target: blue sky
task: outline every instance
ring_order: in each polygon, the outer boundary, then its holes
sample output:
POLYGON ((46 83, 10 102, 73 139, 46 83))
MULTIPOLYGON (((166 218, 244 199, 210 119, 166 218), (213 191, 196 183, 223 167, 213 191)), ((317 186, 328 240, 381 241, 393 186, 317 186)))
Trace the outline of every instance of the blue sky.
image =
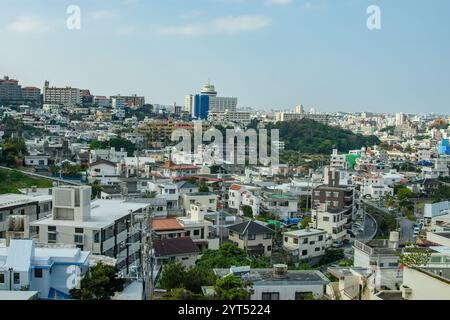
POLYGON ((145 95, 150 102, 165 104, 176 102, 182 106, 186 94, 197 92, 209 77, 221 96, 238 96, 240 106, 290 109, 300 103, 321 111, 425 112, 450 113, 450 0, 440 0, 191 0, 0 0, 0 75, 7 74, 20 80, 22 84, 42 87, 46 79, 58 86, 69 85, 90 89, 95 95, 134 94, 145 95), (381 8, 382 30, 371 31, 366 28, 366 8, 374 3, 381 8), (67 7, 74 4, 81 8, 81 30, 66 30, 67 7))

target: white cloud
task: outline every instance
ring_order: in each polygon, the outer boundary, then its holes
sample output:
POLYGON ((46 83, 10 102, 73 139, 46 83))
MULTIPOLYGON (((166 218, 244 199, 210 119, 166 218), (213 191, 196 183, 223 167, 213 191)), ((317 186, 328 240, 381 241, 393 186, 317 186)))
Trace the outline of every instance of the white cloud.
POLYGON ((114 11, 106 10, 100 10, 92 12, 91 11, 90 15, 92 19, 97 20, 112 19, 117 17, 118 16, 114 11))
POLYGON ((127 27, 122 27, 117 29, 116 31, 116 35, 121 36, 127 36, 131 35, 135 33, 136 29, 134 26, 125 26, 127 27))
POLYGON ((45 21, 33 16, 29 15, 23 15, 8 25, 8 29, 12 31, 23 33, 38 33, 50 31, 50 27, 45 21))
POLYGON ((295 1, 293 0, 266 0, 266 4, 271 5, 288 5, 293 3, 295 1))
POLYGON ((159 33, 163 35, 192 36, 224 34, 234 34, 257 31, 265 28, 271 24, 271 20, 265 16, 255 15, 244 15, 242 16, 227 16, 214 19, 202 24, 166 27, 159 30, 159 33))

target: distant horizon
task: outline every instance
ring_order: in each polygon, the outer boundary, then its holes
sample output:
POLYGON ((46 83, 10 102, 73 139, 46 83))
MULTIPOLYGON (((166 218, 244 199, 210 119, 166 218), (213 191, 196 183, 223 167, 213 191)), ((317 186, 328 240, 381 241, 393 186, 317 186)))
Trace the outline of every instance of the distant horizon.
POLYGON ((0 0, 0 49, 3 54, 0 64, 0 72, 18 80, 24 86, 32 85, 42 88, 45 80, 56 86, 69 86, 92 90, 94 95, 137 94, 154 104, 171 105, 184 105, 184 96, 198 92, 210 77, 220 96, 233 96, 238 98, 240 108, 250 107, 260 110, 295 108, 298 104, 324 112, 358 112, 423 114, 425 110, 441 115, 450 109, 450 27, 450 1, 436 0, 431 3, 416 0, 376 1, 381 13, 379 29, 368 29, 372 0, 348 0, 339 2, 327 0, 146 0, 77 1, 80 11, 80 29, 71 30, 67 27, 71 3, 65 1, 35 0, 10 1, 0 0))

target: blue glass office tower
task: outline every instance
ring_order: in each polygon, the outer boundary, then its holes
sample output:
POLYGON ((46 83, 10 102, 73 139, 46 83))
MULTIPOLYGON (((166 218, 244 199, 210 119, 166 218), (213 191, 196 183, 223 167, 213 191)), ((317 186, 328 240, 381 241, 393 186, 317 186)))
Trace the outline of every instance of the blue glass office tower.
POLYGON ((202 95, 196 94, 194 100, 194 117, 198 119, 207 120, 209 111, 209 96, 207 95, 202 95))

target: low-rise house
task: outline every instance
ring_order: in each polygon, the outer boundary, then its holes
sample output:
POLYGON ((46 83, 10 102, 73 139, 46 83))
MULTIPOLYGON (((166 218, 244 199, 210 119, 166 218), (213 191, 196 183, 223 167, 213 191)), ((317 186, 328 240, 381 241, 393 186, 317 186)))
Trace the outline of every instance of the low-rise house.
POLYGON ((399 256, 402 252, 402 249, 398 247, 398 241, 384 240, 373 240, 365 244, 357 240, 356 239, 353 246, 354 252, 354 266, 357 267, 370 268, 373 266, 377 266, 379 268, 389 268, 398 269, 400 268, 399 261, 399 256))
POLYGON ((159 239, 155 240, 153 244, 156 263, 159 267, 169 262, 179 262, 186 267, 193 267, 200 254, 200 250, 195 242, 189 237, 182 237, 178 238, 169 238, 159 239))
POLYGON ((191 204, 194 204, 206 209, 206 210, 217 211, 218 196, 216 194, 209 192, 197 192, 195 193, 187 193, 182 196, 183 200, 183 207, 186 213, 187 212, 188 212, 190 208, 191 204))
POLYGON ((264 192, 261 197, 261 213, 268 213, 276 215, 279 219, 288 218, 293 218, 298 212, 298 197, 288 193, 278 193, 264 192))
POLYGON ((215 273, 220 279, 230 275, 236 276, 251 283, 250 293, 250 300, 304 300, 323 299, 326 293, 325 289, 330 281, 319 271, 315 270, 299 271, 288 270, 287 265, 274 265, 274 269, 250 269, 250 267, 237 267, 229 269, 214 269, 215 273))
POLYGON ((283 248, 295 258, 296 262, 303 261, 308 261, 314 264, 318 262, 325 253, 327 236, 327 232, 326 231, 307 228, 306 229, 293 231, 283 232, 283 248))
POLYGON ((40 167, 38 166, 44 167, 48 166, 48 162, 49 156, 43 155, 30 155, 24 157, 24 162, 25 166, 40 167))
POLYGON ((259 256, 264 256, 268 257, 272 255, 273 240, 275 232, 270 228, 258 222, 252 221, 247 221, 226 227, 229 231, 229 240, 240 248, 244 250, 249 254, 259 256))
POLYGON ((88 181, 91 183, 98 181, 102 185, 110 185, 117 184, 120 182, 118 173, 116 163, 110 161, 108 160, 100 159, 95 162, 91 163, 87 171, 88 177, 88 181))
POLYGON ((165 219, 154 219, 152 222, 152 229, 156 236, 161 239, 172 238, 178 238, 186 236, 186 232, 184 228, 177 219, 173 218, 167 218, 165 219))
POLYGON ((78 277, 83 277, 89 268, 88 261, 90 251, 83 251, 79 248, 37 247, 33 240, 12 240, 9 247, 0 247, 0 290, 18 291, 22 290, 29 291, 38 291, 41 299, 63 299, 68 298, 70 289, 68 285, 70 279, 74 274, 78 277))
POLYGON ((191 176, 195 175, 199 173, 200 167, 193 165, 186 164, 182 164, 178 165, 170 161, 168 162, 167 162, 161 167, 162 171, 161 173, 166 177, 173 177, 171 178, 180 177, 191 176))

